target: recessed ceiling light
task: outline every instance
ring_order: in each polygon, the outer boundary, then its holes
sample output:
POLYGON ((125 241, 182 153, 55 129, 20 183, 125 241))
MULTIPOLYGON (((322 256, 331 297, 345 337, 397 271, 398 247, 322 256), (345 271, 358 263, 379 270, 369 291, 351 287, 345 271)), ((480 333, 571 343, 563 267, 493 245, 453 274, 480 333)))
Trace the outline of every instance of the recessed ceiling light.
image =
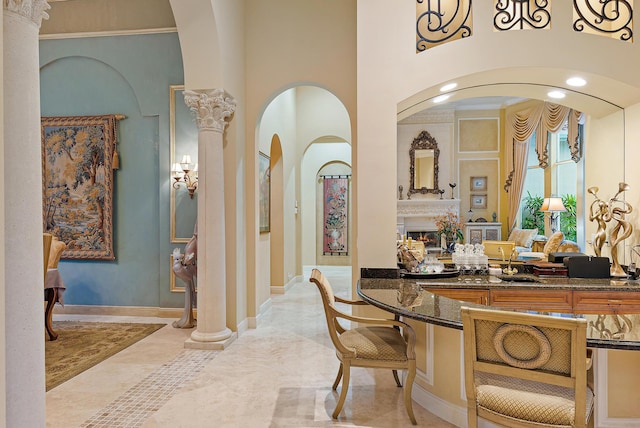
POLYGON ((561 99, 565 97, 566 95, 566 94, 560 91, 549 91, 547 95, 552 98, 557 99, 561 99))
POLYGON ((457 83, 453 82, 445 85, 440 88, 441 93, 442 92, 445 92, 454 89, 456 86, 457 88, 457 83))
POLYGON ((445 94, 443 95, 438 96, 433 99, 433 103, 438 103, 442 102, 446 100, 451 96, 447 94, 445 94))
POLYGON ((566 82, 568 85, 576 87, 580 87, 586 85, 586 80, 580 77, 572 77, 568 79, 567 78, 566 82))

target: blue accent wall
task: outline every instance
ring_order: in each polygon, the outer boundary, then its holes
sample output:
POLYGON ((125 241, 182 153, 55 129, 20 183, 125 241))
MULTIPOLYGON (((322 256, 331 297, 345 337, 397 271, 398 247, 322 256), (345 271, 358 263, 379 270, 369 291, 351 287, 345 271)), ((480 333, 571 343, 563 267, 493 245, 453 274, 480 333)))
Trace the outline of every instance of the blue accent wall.
POLYGON ((121 169, 114 171, 114 243, 115 261, 61 260, 59 268, 67 289, 64 296, 65 304, 84 305, 179 307, 184 303, 183 293, 170 293, 170 255, 173 247, 184 245, 169 244, 169 202, 170 184, 169 131, 169 86, 183 84, 183 68, 179 41, 176 33, 49 40, 40 41, 41 116, 75 116, 113 114, 124 114, 127 118, 120 121, 118 150, 121 169))

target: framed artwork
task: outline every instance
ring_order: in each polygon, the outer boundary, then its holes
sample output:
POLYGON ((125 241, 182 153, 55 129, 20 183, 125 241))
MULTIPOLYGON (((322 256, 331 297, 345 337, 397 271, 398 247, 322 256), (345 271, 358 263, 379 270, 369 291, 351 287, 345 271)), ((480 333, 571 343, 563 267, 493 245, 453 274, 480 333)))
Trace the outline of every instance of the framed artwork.
POLYGON ((477 176, 475 177, 471 177, 471 181, 470 188, 471 191, 486 191, 487 189, 487 177, 485 176, 477 176))
POLYGON ((481 195, 471 195, 470 198, 470 207, 473 209, 486 209, 487 205, 487 197, 486 193, 481 195))
POLYGON ((323 248, 323 255, 340 255, 344 256, 348 255, 348 207, 349 195, 348 197, 350 175, 325 175, 320 177, 323 179, 323 209, 324 213, 323 248))
POLYGON ((469 229, 469 243, 472 244, 478 244, 482 243, 482 229, 469 229))
POLYGON ((270 157, 259 151, 259 174, 258 179, 259 183, 259 232, 270 232, 270 157))
POLYGON ((116 135, 117 121, 125 117, 121 115, 104 115, 102 116, 46 117, 41 118, 41 127, 43 198, 43 217, 44 231, 52 234, 68 245, 61 258, 75 259, 115 260, 113 246, 113 169, 117 168, 116 135))

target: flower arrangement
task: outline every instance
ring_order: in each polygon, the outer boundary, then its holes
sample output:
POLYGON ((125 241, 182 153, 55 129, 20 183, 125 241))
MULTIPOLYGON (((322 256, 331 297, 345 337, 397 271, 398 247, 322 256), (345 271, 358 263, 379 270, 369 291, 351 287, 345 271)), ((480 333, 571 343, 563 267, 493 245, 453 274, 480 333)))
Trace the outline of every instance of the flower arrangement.
POLYGON ((436 217, 435 222, 437 229, 437 233, 440 238, 443 234, 447 240, 452 240, 457 239, 461 241, 464 239, 463 230, 457 214, 452 212, 450 212, 446 215, 436 217))

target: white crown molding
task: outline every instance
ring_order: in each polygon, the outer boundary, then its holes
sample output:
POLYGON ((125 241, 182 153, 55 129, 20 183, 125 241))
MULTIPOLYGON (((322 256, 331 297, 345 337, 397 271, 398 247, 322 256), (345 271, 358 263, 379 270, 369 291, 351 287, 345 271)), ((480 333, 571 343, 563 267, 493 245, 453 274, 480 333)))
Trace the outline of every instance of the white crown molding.
POLYGON ((64 33, 46 34, 39 34, 39 40, 47 40, 70 39, 80 38, 103 37, 137 35, 172 33, 177 32, 177 27, 167 27, 163 28, 148 29, 132 30, 115 30, 111 31, 89 32, 64 33))

